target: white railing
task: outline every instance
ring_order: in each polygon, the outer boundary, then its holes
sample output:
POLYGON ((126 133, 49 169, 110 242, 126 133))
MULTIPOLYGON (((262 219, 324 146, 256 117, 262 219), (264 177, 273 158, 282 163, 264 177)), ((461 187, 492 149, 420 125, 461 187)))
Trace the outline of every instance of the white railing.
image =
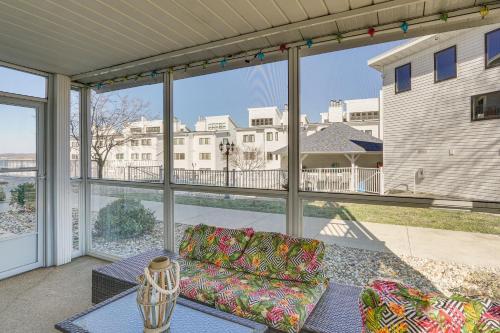
MULTIPOLYGON (((304 191, 350 193, 354 192, 380 194, 384 194, 384 176, 382 168, 375 168, 345 167, 343 168, 324 168, 302 169, 300 177, 300 189, 304 191)), ((173 169, 173 182, 180 184, 240 187, 262 189, 284 190, 287 186, 288 174, 287 170, 232 170, 228 173, 224 170, 195 170, 173 169)), ((103 179, 109 179, 148 182, 158 182, 163 181, 164 167, 157 161, 135 161, 129 162, 114 161, 107 163, 103 170, 103 179)), ((96 179, 98 175, 97 164, 92 162, 92 174, 96 179)), ((76 169, 76 163, 71 169, 76 169)))

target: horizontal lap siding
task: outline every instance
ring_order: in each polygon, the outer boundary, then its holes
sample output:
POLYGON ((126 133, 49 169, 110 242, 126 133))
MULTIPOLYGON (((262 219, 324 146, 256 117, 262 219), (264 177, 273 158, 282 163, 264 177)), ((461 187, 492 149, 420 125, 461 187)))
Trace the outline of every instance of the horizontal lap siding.
POLYGON ((496 29, 500 25, 483 27, 465 31, 457 37, 443 41, 439 41, 432 47, 385 67, 384 72, 383 102, 384 122, 384 165, 386 190, 413 190, 414 171, 419 168, 424 168, 424 179, 416 185, 418 192, 480 200, 500 201, 500 120, 488 120, 471 122, 471 96, 500 90, 500 67, 484 70, 484 33, 496 29), (434 52, 457 45, 457 78, 434 84, 434 52), (394 94, 394 68, 411 61, 412 77, 412 90, 401 94, 394 94))

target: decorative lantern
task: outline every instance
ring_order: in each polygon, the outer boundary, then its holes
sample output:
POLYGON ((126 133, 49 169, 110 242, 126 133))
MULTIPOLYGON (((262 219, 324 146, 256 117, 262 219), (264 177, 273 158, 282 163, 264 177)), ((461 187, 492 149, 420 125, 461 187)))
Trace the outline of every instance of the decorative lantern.
POLYGON ((138 277, 139 286, 137 290, 137 303, 144 322, 144 333, 157 333, 164 332, 170 327, 170 322, 179 292, 180 270, 178 262, 167 257, 163 256, 153 259, 144 270, 144 274, 138 277))
POLYGON ((371 37, 372 37, 374 36, 376 31, 375 28, 371 27, 370 27, 367 32, 369 33, 367 34, 371 37))
POLYGON ((443 22, 447 22, 448 18, 449 18, 447 13, 445 12, 444 12, 440 14, 440 20, 445 21, 443 22))
POLYGON ((403 22, 402 22, 400 26, 401 30, 405 33, 407 33, 407 32, 409 28, 409 24, 405 21, 403 22))

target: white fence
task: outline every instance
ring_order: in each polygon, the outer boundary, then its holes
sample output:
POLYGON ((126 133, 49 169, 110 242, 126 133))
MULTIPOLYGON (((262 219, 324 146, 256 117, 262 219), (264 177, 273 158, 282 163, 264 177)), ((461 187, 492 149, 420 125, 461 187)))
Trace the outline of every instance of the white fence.
MULTIPOLYGON (((384 194, 384 177, 382 168, 372 168, 348 167, 346 168, 324 168, 302 169, 300 177, 300 189, 304 191, 350 193, 348 192, 384 194)), ((288 172, 284 170, 232 170, 228 173, 224 170, 196 170, 174 169, 172 177, 173 182, 180 184, 239 187, 280 190, 286 189, 288 181, 288 172)), ((147 182, 162 182, 164 175, 164 168, 156 161, 146 161, 126 162, 115 161, 107 163, 103 171, 103 179, 110 179, 147 182)), ((92 177, 98 178, 97 164, 92 163, 92 177)), ((77 169, 75 164, 72 170, 77 169)))

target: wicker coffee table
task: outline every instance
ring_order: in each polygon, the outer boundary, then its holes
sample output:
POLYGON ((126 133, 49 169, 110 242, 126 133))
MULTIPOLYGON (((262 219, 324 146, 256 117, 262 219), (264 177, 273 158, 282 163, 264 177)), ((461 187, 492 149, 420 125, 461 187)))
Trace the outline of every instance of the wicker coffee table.
MULTIPOLYGON (((66 320, 55 325, 57 330, 68 333, 111 333, 115 332, 126 333, 143 333, 143 322, 136 303, 136 288, 132 288, 126 291, 66 320)), ((220 311, 210 307, 181 298, 179 298, 171 322, 169 333, 189 333, 193 332, 202 333, 264 333, 268 331, 267 326, 220 311)))

